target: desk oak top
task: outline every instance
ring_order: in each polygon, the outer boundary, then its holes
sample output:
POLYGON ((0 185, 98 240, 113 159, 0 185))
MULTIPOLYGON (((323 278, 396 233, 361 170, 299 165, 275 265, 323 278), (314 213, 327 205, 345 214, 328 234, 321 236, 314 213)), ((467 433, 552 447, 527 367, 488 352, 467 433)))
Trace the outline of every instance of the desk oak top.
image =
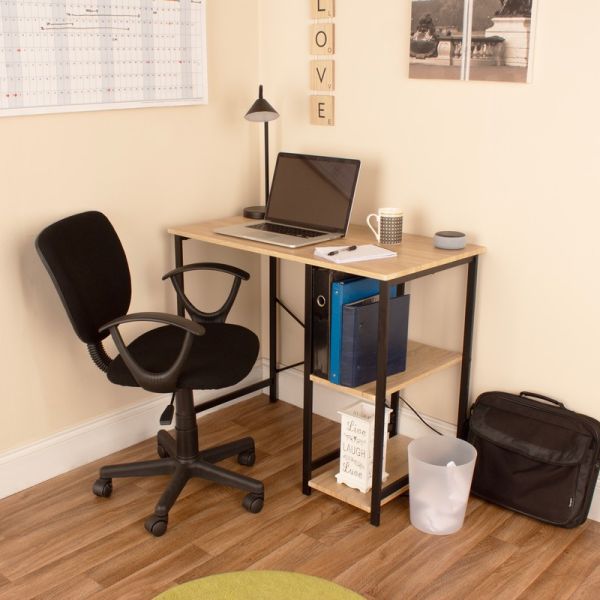
MULTIPOLYGON (((263 255, 301 263, 385 281, 390 281, 459 262, 485 252, 485 247, 468 243, 463 250, 443 250, 435 248, 431 237, 404 233, 401 244, 386 247, 396 251, 398 256, 390 258, 341 264, 337 264, 314 255, 316 244, 294 249, 213 233, 214 228, 237 224, 257 222, 240 216, 168 228, 170 234, 263 255)), ((346 237, 326 242, 324 245, 359 245, 376 243, 373 234, 366 226, 350 225, 346 237)))

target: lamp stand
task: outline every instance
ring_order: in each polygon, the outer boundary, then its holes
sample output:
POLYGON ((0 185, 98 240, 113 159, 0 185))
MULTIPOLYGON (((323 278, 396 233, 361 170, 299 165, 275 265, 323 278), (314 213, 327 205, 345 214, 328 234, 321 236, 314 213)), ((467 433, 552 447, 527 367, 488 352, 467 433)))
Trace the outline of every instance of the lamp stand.
POLYGON ((259 84, 259 93, 258 98, 249 109, 245 116, 246 120, 254 122, 263 122, 264 126, 264 150, 265 154, 264 158, 265 180, 265 205, 260 205, 246 207, 243 211, 243 216, 247 218, 258 219, 264 219, 269 199, 269 142, 268 121, 279 118, 279 113, 263 98, 263 86, 259 84))
POLYGON ((261 220, 265 218, 266 208, 269 196, 269 145, 268 122, 264 122, 264 141, 265 155, 264 159, 265 171, 265 205, 250 206, 243 209, 243 217, 261 220))

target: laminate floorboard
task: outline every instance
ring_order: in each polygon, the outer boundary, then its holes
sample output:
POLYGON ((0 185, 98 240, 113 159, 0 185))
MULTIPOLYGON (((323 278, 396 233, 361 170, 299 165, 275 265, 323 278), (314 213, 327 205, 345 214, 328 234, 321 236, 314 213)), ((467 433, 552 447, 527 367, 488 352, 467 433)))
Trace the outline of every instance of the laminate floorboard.
MULTIPOLYGON (((256 439, 257 461, 252 467, 239 466, 234 458, 222 462, 223 466, 262 480, 267 488, 263 512, 251 515, 240 506, 244 493, 201 480, 191 480, 170 513, 168 532, 158 539, 148 534, 143 527, 169 477, 115 479, 112 498, 96 498, 90 490, 100 465, 155 458, 156 442, 153 438, 0 501, 0 600, 148 600, 173 585, 211 574, 236 570, 261 569, 291 570, 326 578, 354 590, 369 600, 595 600, 600 597, 600 524, 590 521, 572 531, 553 527, 471 497, 463 529, 450 536, 429 536, 410 526, 408 497, 400 497, 383 507, 380 527, 371 527, 365 513, 318 492, 305 497, 300 490, 302 410, 282 402, 272 403, 263 395, 204 416, 199 420, 201 448, 251 434, 256 439)), ((340 426, 315 416, 313 446, 317 455, 337 447, 340 426)))

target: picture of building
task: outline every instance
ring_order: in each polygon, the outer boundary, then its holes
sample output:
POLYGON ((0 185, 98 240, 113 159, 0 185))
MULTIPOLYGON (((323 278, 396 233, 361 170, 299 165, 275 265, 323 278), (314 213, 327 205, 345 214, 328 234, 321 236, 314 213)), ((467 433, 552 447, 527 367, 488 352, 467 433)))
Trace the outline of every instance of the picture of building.
POLYGON ((450 79, 525 82, 530 80, 530 59, 532 52, 532 18, 533 0, 412 0, 409 77, 420 79, 450 79), (470 48, 466 54, 464 48, 470 48))

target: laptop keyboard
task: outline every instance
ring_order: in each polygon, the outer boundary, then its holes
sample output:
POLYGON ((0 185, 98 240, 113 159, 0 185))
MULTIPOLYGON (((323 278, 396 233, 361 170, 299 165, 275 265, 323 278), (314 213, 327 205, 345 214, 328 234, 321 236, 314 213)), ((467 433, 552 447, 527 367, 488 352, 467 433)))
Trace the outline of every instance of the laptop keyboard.
POLYGON ((300 228, 270 223, 262 223, 254 225, 250 225, 247 227, 270 232, 283 234, 306 238, 311 238, 323 235, 323 232, 303 229, 300 228))

